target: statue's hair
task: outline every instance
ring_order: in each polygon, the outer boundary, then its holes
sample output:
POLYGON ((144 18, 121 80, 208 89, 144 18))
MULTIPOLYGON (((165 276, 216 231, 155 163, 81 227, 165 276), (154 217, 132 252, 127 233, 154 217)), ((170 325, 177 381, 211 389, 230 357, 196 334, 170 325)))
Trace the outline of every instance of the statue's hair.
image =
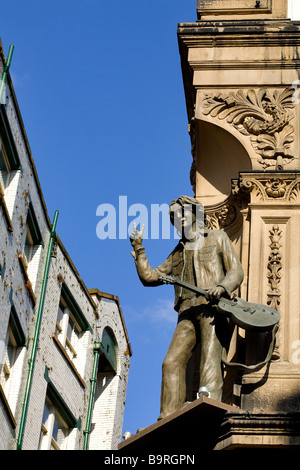
POLYGON ((202 204, 200 202, 200 201, 195 198, 188 196, 183 195, 178 198, 171 201, 173 202, 170 203, 170 207, 174 204, 176 203, 181 205, 182 206, 190 204, 193 206, 202 204))
POLYGON ((181 205, 182 207, 190 205, 195 214, 196 211, 196 206, 198 206, 197 209, 200 209, 200 205, 202 207, 202 211, 204 211, 203 206, 200 201, 195 198, 188 196, 183 195, 178 198, 173 200, 172 200, 169 206, 170 221, 174 226, 174 217, 171 209, 172 205, 177 204, 181 205))

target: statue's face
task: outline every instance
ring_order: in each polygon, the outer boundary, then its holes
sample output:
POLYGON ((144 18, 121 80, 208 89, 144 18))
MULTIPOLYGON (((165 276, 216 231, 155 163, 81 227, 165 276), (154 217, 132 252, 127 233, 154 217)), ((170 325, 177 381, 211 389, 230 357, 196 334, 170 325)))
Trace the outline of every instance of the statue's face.
POLYGON ((194 215, 192 210, 192 206, 188 204, 182 206, 176 203, 171 206, 171 211, 173 216, 174 224, 175 227, 179 233, 187 233, 192 227, 195 220, 195 215, 194 215))

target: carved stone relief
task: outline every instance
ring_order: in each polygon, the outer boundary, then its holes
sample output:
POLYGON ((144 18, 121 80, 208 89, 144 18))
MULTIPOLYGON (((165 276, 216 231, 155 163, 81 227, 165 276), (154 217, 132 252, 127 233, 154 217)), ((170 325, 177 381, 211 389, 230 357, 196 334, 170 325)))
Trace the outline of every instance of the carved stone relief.
MULTIPOLYGON (((267 269, 267 276, 269 289, 267 293, 267 303, 270 307, 275 309, 280 312, 281 296, 282 292, 281 291, 280 285, 282 277, 282 270, 283 266, 282 261, 282 255, 281 250, 282 246, 281 242, 282 236, 282 231, 278 225, 274 225, 269 231, 270 245, 270 253, 268 258, 267 269)), ((276 339, 275 347, 272 356, 272 361, 280 359, 279 345, 280 339, 280 333, 278 333, 276 339)))
POLYGON ((240 186, 242 190, 251 192, 251 198, 252 202, 259 202, 275 200, 278 202, 300 202, 300 177, 296 178, 288 175, 283 176, 277 175, 279 176, 267 178, 246 176, 242 175, 240 183, 240 186))
POLYGON ((242 221, 241 210, 247 207, 251 197, 251 202, 261 202, 295 203, 300 202, 300 176, 296 179, 288 174, 268 178, 264 172, 259 176, 253 177, 246 174, 242 174, 239 180, 232 179, 232 191, 230 196, 222 203, 205 207, 206 221, 207 228, 218 230, 223 229, 231 234, 235 233, 239 228, 242 221))
POLYGON ((223 202, 219 204, 211 206, 205 208, 206 225, 209 229, 222 230, 226 231, 228 235, 232 235, 240 228, 242 221, 241 210, 247 207, 249 200, 249 194, 244 191, 240 191, 238 180, 232 180, 232 191, 230 196, 223 202))
POLYGON ((217 95, 205 94, 202 104, 202 113, 222 120, 224 119, 242 134, 246 136, 250 137, 251 143, 256 152, 260 157, 259 162, 264 170, 274 166, 278 171, 287 165, 295 158, 291 151, 290 147, 294 140, 294 126, 290 123, 294 116, 292 111, 295 106, 293 98, 295 89, 290 87, 283 90, 276 90, 272 92, 268 89, 264 89, 232 92, 227 95, 219 92, 217 95))
POLYGON ((281 301, 281 297, 280 284, 282 276, 282 256, 280 250, 282 246, 281 244, 282 232, 278 225, 274 225, 269 232, 269 237, 271 242, 269 246, 270 248, 270 253, 268 258, 268 262, 267 266, 268 270, 267 279, 268 277, 269 290, 267 294, 267 304, 271 307, 279 311, 281 301))

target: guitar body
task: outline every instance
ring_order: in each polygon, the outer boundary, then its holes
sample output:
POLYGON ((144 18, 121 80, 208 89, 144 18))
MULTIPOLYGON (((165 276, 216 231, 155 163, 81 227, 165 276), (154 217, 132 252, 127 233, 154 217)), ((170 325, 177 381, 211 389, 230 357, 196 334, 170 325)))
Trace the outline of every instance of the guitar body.
POLYGON ((277 310, 276 310, 264 305, 248 302, 238 297, 236 297, 232 300, 222 297, 217 304, 217 309, 219 312, 224 314, 240 327, 247 330, 252 330, 267 331, 271 329, 279 322, 280 316, 277 310))
MULTIPOLYGON (((222 296, 221 299, 217 302, 216 307, 219 312, 226 315, 229 318, 236 324, 242 328, 247 330, 266 331, 270 330, 280 321, 280 316, 277 310, 264 305, 248 302, 238 297, 231 299, 222 296)), ((164 275, 159 278, 160 281, 167 284, 176 284, 202 295, 206 296, 206 291, 182 281, 172 275, 164 275)))

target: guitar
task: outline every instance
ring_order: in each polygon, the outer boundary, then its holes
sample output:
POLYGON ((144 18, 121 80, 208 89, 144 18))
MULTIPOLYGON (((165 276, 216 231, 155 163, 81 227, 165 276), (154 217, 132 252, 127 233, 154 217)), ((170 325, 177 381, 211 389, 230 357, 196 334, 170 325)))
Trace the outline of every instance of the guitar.
MULTIPOLYGON (((280 320, 280 316, 277 310, 267 306, 255 303, 248 302, 238 297, 231 299, 223 296, 218 300, 216 302, 216 307, 219 312, 224 314, 240 327, 246 330, 267 331, 272 329, 280 320)), ((171 275, 164 275, 158 278, 159 280, 166 284, 176 284, 201 295, 206 296, 207 291, 182 281, 175 276, 171 275)))

